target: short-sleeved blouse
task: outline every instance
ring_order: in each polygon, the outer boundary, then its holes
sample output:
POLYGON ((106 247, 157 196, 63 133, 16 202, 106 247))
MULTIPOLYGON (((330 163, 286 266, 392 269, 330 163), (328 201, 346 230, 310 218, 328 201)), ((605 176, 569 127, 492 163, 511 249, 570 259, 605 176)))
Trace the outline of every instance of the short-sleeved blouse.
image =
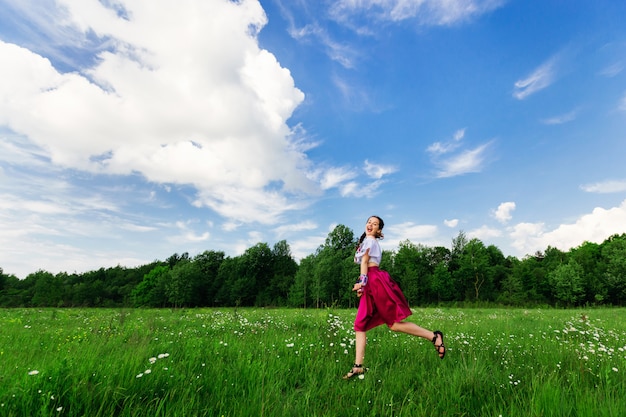
POLYGON ((380 265, 382 257, 382 251, 379 243, 376 238, 366 237, 357 249, 354 259, 354 263, 360 264, 363 256, 368 248, 369 250, 370 263, 374 263, 380 265))

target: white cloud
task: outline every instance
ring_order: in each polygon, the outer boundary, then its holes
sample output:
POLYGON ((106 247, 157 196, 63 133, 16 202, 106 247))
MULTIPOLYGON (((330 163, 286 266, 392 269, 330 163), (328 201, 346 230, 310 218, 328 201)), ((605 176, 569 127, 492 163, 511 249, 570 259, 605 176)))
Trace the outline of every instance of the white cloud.
POLYGON ((353 169, 344 167, 336 167, 334 168, 330 168, 325 171, 321 174, 320 184, 322 189, 324 190, 340 186, 341 184, 353 179, 358 175, 353 169))
POLYGON ((395 224, 386 228, 391 234, 402 235, 406 239, 416 240, 434 237, 437 231, 437 226, 433 225, 424 225, 416 224, 412 222, 405 222, 403 223, 395 224))
POLYGON ((608 180, 603 182, 599 182, 590 184, 581 185, 581 189, 587 192, 596 193, 617 193, 626 191, 626 179, 622 180, 608 180))
POLYGON ((396 172, 397 170, 396 168, 390 165, 384 165, 376 164, 369 162, 367 159, 364 164, 365 164, 364 169, 368 176, 375 179, 379 179, 386 175, 396 172))
POLYGON ((339 187, 340 193, 342 197, 352 197, 371 198, 375 197, 378 193, 379 188, 386 182, 382 180, 376 180, 369 183, 360 184, 354 181, 347 182, 339 187))
POLYGON ((317 224, 311 221, 299 222, 301 223, 283 225, 276 228, 275 232, 278 237, 282 237, 296 232, 307 231, 313 230, 317 229, 317 224))
POLYGON ((435 142, 429 146, 426 150, 430 153, 436 156, 452 152, 457 149, 461 145, 460 141, 464 138, 466 129, 459 129, 454 133, 452 141, 444 142, 435 142))
POLYGON ((431 155, 431 161, 437 168, 436 176, 439 178, 451 177, 468 173, 479 172, 482 170, 485 162, 485 156, 492 142, 488 142, 472 149, 460 149, 463 145, 462 141, 465 137, 466 129, 464 128, 455 132, 452 139, 445 142, 435 142, 427 147, 426 151, 431 155))
POLYGON ((519 223, 512 228, 509 236, 514 239, 512 245, 523 255, 532 254, 538 251, 543 251, 549 246, 565 251, 580 245, 585 241, 599 243, 614 234, 626 233, 626 199, 619 206, 608 209, 597 207, 591 213, 582 215, 576 222, 569 224, 563 224, 548 232, 544 223, 519 223))
POLYGON ((299 239, 289 240, 289 244, 293 257, 298 261, 305 257, 315 253, 316 249, 320 246, 324 244, 327 236, 327 234, 315 234, 317 235, 312 235, 299 239))
POLYGON ((541 122, 547 125, 558 125, 566 123, 575 120, 578 112, 577 110, 573 110, 573 111, 560 115, 559 115, 545 119, 544 118, 541 122))
POLYGON ((193 222, 185 221, 187 222, 179 221, 175 222, 175 226, 178 232, 179 233, 169 238, 168 240, 177 244, 181 244, 183 245, 189 242, 203 242, 208 240, 211 234, 207 231, 201 234, 197 234, 191 226, 189 225, 193 222))
POLYGON ((434 162, 438 167, 437 177, 442 178, 452 177, 469 173, 473 173, 481 171, 485 162, 485 154, 489 147, 490 143, 487 143, 470 150, 465 150, 446 159, 438 160, 434 162))
POLYGON ((437 225, 422 225, 411 222, 405 222, 386 226, 384 231, 385 235, 385 247, 395 250, 401 241, 408 240, 416 244, 420 243, 426 245, 440 246, 443 243, 439 241, 438 230, 437 225))
POLYGON ((459 141, 463 139, 464 138, 466 129, 464 128, 456 131, 453 137, 454 141, 459 141))
POLYGON ((457 146, 453 144, 449 143, 434 142, 433 144, 429 145, 430 146, 426 149, 429 153, 437 155, 444 154, 454 150, 457 146))
POLYGON ((330 12, 334 19, 342 22, 354 20, 364 15, 377 20, 392 21, 399 21, 413 19, 422 25, 451 25, 467 21, 496 9, 506 2, 502 0, 450 0, 446 1, 432 0, 364 0, 360 1, 348 0, 340 0, 333 3, 330 12))
POLYGON ((459 220, 457 219, 452 219, 450 220, 444 220, 444 224, 448 227, 451 228, 455 228, 459 224, 459 220))
POLYGON ((147 244, 140 243, 145 236, 147 240, 160 230, 165 229, 168 236, 176 232, 174 225, 158 224, 145 214, 123 213, 123 206, 132 199, 141 200, 141 196, 131 189, 107 188, 93 184, 87 189, 78 190, 55 173, 49 170, 47 178, 43 176, 15 175, 11 176, 11 186, 3 187, 4 191, 0 196, 0 246, 1 250, 0 261, 5 273, 17 274, 22 277, 41 268, 54 273, 62 271, 72 272, 119 265, 131 267, 147 263, 154 259, 154 253, 141 257, 142 248, 150 247, 155 250, 154 242, 147 244), (133 244, 120 236, 133 237, 133 244), (98 243, 94 248, 94 238, 98 243), (20 196, 20 189, 25 191, 20 196))
POLYGON ((511 212, 516 209, 516 204, 513 202, 504 202, 499 205, 497 209, 493 211, 492 216, 501 223, 507 223, 512 217, 511 212))
POLYGON ((624 64, 621 62, 616 62, 604 68, 600 71, 600 75, 610 78, 614 77, 621 73, 624 69, 624 64))
POLYGON ((519 80, 515 82, 513 96, 517 99, 522 100, 535 93, 550 86, 555 78, 556 66, 557 60, 555 56, 541 65, 525 78, 519 80))
MULTIPOLYGON (((97 36, 99 55, 95 61, 82 61, 81 71, 61 72, 41 53, 0 41, 0 59, 12 65, 0 65, 0 78, 13 82, 0 84, 0 124, 25 137, 57 166, 96 173, 127 175, 139 173, 154 183, 191 185, 199 192, 195 204, 211 207, 223 216, 241 221, 264 221, 269 213, 273 216, 303 206, 304 202, 292 202, 293 196, 317 193, 319 186, 311 181, 310 164, 304 152, 308 148, 302 130, 291 129, 286 122, 305 96, 296 87, 289 71, 281 66, 272 54, 259 48, 256 35, 268 20, 257 1, 234 2, 222 0, 185 0, 175 4, 162 0, 144 3, 125 0, 115 3, 116 10, 107 8, 106 3, 65 0, 56 9, 44 10, 49 15, 63 18, 50 19, 42 30, 61 43, 56 48, 82 48, 81 53, 90 53, 95 45, 85 45, 85 38, 97 36)), ((34 10, 23 19, 41 20, 34 10)))

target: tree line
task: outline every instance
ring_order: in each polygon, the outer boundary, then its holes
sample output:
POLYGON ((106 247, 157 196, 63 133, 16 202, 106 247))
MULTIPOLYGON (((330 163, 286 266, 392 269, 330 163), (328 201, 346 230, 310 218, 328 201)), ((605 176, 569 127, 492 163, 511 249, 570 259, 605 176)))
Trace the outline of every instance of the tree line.
MULTIPOLYGON (((0 270, 0 307, 216 307, 255 306, 320 308, 327 307, 354 307, 358 301, 351 289, 358 274, 358 266, 352 262, 357 240, 352 230, 339 224, 314 253, 296 262, 285 239, 271 247, 265 243, 259 243, 238 256, 230 257, 220 251, 208 250, 191 258, 188 253, 174 254, 164 261, 159 261, 133 268, 120 266, 81 273, 51 273, 40 269, 21 280, 0 270)), ((494 245, 485 246, 479 239, 468 239, 461 230, 449 248, 439 246, 431 247, 406 241, 401 242, 396 250, 384 252, 381 265, 402 288, 411 306, 421 306, 458 303, 488 303, 517 306, 543 305, 547 306, 626 305, 626 234, 612 236, 599 244, 587 242, 566 252, 552 247, 522 259, 506 256, 494 245)))

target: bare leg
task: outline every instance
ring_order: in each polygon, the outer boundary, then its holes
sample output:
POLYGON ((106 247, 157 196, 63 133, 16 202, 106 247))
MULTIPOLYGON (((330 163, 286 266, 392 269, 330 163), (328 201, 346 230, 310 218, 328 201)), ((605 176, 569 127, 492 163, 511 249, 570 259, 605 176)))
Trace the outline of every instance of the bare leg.
POLYGON ((361 331, 356 331, 355 334, 356 341, 355 352, 355 364, 363 364, 365 356, 366 338, 366 333, 361 331))
POLYGON ((437 350, 438 354, 442 360, 445 355, 445 347, 443 343, 443 335, 440 331, 435 332, 422 328, 414 323, 410 322, 397 322, 392 325, 390 329, 393 331, 400 332, 424 338, 432 342, 437 350))
POLYGON ((362 331, 356 331, 355 334, 356 343, 355 350, 355 360, 353 368, 342 378, 349 379, 355 376, 363 374, 365 372, 365 368, 363 367, 363 363, 365 355, 366 337, 366 333, 362 331))
POLYGON ((410 322, 396 322, 391 326, 391 330, 396 332, 400 332, 420 337, 427 339, 431 342, 435 335, 434 332, 420 327, 414 323, 410 322))

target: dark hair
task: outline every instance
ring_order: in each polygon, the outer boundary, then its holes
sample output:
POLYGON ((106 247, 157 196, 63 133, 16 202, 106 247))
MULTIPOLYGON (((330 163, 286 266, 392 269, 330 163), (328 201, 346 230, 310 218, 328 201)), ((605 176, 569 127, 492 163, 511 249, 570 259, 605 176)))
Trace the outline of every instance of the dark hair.
MULTIPOLYGON (((369 217, 368 216, 368 220, 373 217, 379 220, 379 231, 383 231, 382 230, 384 226, 384 222, 382 218, 378 216, 374 215, 373 215, 369 217)), ((357 246, 357 250, 365 238, 366 237, 366 233, 364 231, 363 233, 359 239, 357 246)), ((382 237, 382 232, 381 235, 382 237)))

